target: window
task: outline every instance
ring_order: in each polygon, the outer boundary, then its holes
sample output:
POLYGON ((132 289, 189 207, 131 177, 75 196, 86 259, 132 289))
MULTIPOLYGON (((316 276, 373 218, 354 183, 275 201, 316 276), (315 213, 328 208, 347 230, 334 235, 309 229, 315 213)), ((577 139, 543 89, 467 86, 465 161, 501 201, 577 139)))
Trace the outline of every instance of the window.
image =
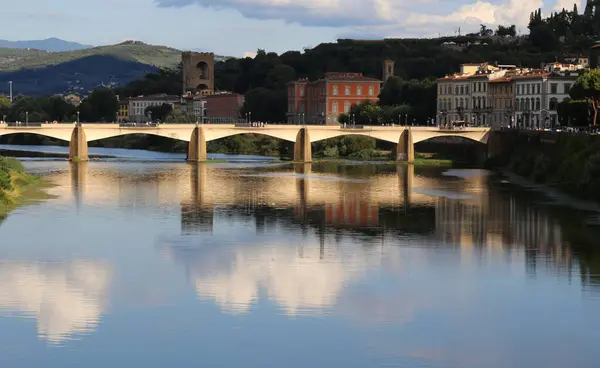
POLYGON ((536 100, 536 110, 540 110, 541 105, 541 101, 539 97, 536 100))
POLYGON ((549 109, 554 111, 555 110, 556 110, 558 105, 558 101, 557 98, 551 98, 549 104, 549 109))
POLYGON ((465 88, 465 93, 468 94, 469 94, 469 88, 468 84, 465 88))
POLYGON ((369 86, 368 93, 369 96, 373 96, 374 94, 374 88, 373 86, 369 86))
POLYGON ((540 93, 541 89, 541 84, 538 83, 537 86, 537 94, 540 94, 541 92, 540 93))
POLYGON ((530 95, 529 94, 531 93, 530 88, 530 86, 532 85, 528 84, 526 86, 526 94, 530 95))
POLYGON ((459 93, 459 87, 457 86, 455 86, 455 94, 458 95, 459 93))
MULTIPOLYGON (((357 86, 357 95, 360 96, 362 95, 362 86, 357 86)), ((440 86, 440 94, 442 90, 442 89, 440 86)))
POLYGON ((300 87, 300 97, 304 97, 305 92, 304 87, 300 87))
POLYGON ((516 88, 516 94, 519 95, 520 95, 521 91, 521 85, 517 85, 516 88))
POLYGON ((332 104, 332 111, 334 114, 338 112, 338 102, 336 101, 335 100, 332 104))
POLYGON ((350 109, 351 106, 349 101, 346 101, 344 104, 344 112, 347 113, 351 110, 350 109))
POLYGON ((565 85, 564 83, 564 94, 568 94, 571 88, 571 84, 570 83, 566 83, 565 85))
POLYGON ((482 83, 483 85, 483 92, 486 92, 487 90, 487 83, 482 83))
POLYGON ((351 94, 351 90, 350 86, 345 86, 344 91, 346 92, 344 92, 346 96, 349 96, 351 94))
POLYGON ((333 85, 332 92, 333 95, 336 96, 339 94, 338 87, 337 85, 333 85))
POLYGON ((464 86, 461 85, 460 89, 460 93, 461 95, 464 94, 464 86))
POLYGON ((551 94, 557 94, 558 86, 558 84, 556 83, 552 83, 551 86, 551 94))

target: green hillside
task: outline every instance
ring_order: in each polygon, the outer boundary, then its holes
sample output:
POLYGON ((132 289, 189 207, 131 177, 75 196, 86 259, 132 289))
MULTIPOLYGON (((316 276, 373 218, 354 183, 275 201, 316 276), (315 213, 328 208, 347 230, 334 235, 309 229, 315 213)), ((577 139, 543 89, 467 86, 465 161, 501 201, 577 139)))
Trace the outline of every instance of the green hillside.
POLYGON ((7 72, 22 69, 31 69, 55 65, 87 57, 100 55, 111 56, 127 61, 131 61, 143 64, 151 65, 159 68, 163 67, 172 68, 177 66, 181 59, 181 51, 176 49, 163 46, 148 45, 140 42, 130 41, 115 45, 103 46, 88 49, 62 52, 52 52, 30 49, 22 49, 0 48, 0 72, 7 72))

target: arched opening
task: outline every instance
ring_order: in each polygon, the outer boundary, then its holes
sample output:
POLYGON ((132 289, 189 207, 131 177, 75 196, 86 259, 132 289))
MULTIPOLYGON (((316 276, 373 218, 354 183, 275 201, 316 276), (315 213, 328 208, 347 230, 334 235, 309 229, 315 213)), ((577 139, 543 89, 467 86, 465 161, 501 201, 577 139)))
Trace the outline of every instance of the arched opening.
POLYGON ((48 136, 36 133, 28 133, 17 132, 0 136, 0 155, 16 157, 63 157, 68 156, 69 150, 69 141, 48 136))
POLYGON ((480 163, 480 160, 487 150, 486 144, 469 138, 458 136, 439 136, 420 141, 414 144, 415 154, 415 158, 442 160, 452 162, 459 162, 467 164, 473 164, 480 163))
POLYGON ((245 133, 241 134, 237 134, 213 140, 207 142, 207 152, 210 154, 226 154, 241 155, 292 158, 294 150, 294 142, 289 141, 264 134, 256 133, 245 133))
POLYGON ((209 67, 208 63, 204 61, 199 61, 196 66, 198 73, 199 78, 202 79, 210 79, 209 68, 209 67))
POLYGON ((313 158, 351 158, 364 160, 389 159, 392 157, 395 149, 395 144, 393 143, 377 139, 369 136, 357 134, 348 134, 320 140, 312 143, 312 150, 313 158))
POLYGON ((208 85, 204 84, 199 84, 196 88, 196 90, 200 92, 201 91, 207 90, 209 89, 208 85))

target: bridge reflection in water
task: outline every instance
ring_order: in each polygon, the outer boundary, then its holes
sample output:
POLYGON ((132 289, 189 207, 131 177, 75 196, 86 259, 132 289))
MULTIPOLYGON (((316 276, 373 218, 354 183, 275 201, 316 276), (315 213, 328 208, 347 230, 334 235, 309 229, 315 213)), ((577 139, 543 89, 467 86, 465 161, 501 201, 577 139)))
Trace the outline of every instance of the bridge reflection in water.
MULTIPOLYGON (((413 165, 394 165, 383 169, 346 166, 327 168, 314 164, 303 164, 284 169, 226 169, 218 165, 196 164, 167 165, 163 168, 136 168, 137 176, 121 175, 110 167, 111 163, 73 163, 71 169, 71 188, 78 205, 116 205, 135 212, 139 201, 149 202, 148 192, 154 193, 154 202, 165 207, 179 202, 182 234, 212 233, 218 224, 238 221, 254 221, 256 232, 261 234, 266 228, 301 229, 305 237, 312 233, 320 238, 320 258, 324 257, 324 243, 328 235, 333 235, 335 241, 348 234, 368 236, 364 242, 402 245, 407 234, 426 245, 460 250, 462 257, 483 257, 500 251, 507 257, 525 257, 528 272, 536 273, 542 261, 546 272, 571 273, 576 266, 572 244, 582 244, 572 236, 585 237, 579 230, 564 232, 565 222, 544 208, 524 198, 518 198, 512 193, 495 189, 486 174, 466 177, 440 176, 438 171, 432 174, 425 170, 416 171, 413 165), (135 191, 144 186, 144 197, 136 197, 135 191)), ((577 251, 582 272, 586 284, 600 284, 595 278, 600 272, 596 252, 585 248, 577 251)), ((59 174, 53 178, 59 184, 69 176, 59 174)), ((65 188, 70 186, 60 185, 56 188, 65 188)))

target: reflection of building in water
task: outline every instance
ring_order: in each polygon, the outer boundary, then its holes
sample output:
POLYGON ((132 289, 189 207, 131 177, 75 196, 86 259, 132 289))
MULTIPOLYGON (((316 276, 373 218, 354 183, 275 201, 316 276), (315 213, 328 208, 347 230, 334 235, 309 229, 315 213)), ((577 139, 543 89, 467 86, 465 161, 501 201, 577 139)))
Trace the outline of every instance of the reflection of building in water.
POLYGON ((572 268, 572 251, 562 234, 560 225, 556 220, 552 219, 544 209, 522 198, 517 199, 512 194, 491 190, 484 195, 489 196, 488 201, 478 201, 478 205, 463 199, 438 198, 436 206, 436 236, 445 244, 460 246, 461 252, 468 253, 473 252, 473 248, 506 249, 523 249, 529 272, 535 272, 537 263, 541 261, 545 262, 545 269, 558 267, 561 271, 572 268))
POLYGON ((181 227, 184 233, 211 231, 216 220, 227 221, 233 219, 254 222, 258 233, 275 223, 290 228, 300 227, 306 236, 312 228, 315 234, 328 234, 350 230, 381 233, 382 238, 408 232, 430 236, 432 241, 441 241, 442 245, 460 246, 463 254, 482 249, 502 251, 509 249, 524 249, 531 270, 543 259, 559 267, 571 267, 571 251, 558 222, 544 210, 513 194, 491 189, 485 176, 453 177, 428 176, 426 172, 416 176, 412 166, 397 166, 395 172, 386 171, 369 176, 360 174, 352 179, 327 172, 317 172, 309 165, 302 165, 291 171, 262 172, 258 170, 232 171, 217 168, 210 165, 175 165, 171 168, 140 167, 123 164, 117 171, 108 164, 88 163, 95 170, 87 174, 81 169, 68 175, 56 175, 55 180, 69 180, 69 184, 58 183, 57 189, 73 187, 68 196, 76 195, 81 205, 92 204, 100 206, 116 202, 120 208, 146 210, 175 203, 180 205, 181 227), (108 193, 107 187, 115 188, 108 193))
POLYGON ((4 311, 21 313, 23 316, 36 318, 38 323, 38 334, 51 343, 59 343, 70 338, 74 335, 92 332, 97 326, 107 304, 107 292, 110 280, 110 271, 105 264, 85 261, 76 261, 69 263, 33 263, 0 261, 0 314, 4 311))
POLYGON ((379 225, 379 206, 373 203, 367 198, 362 197, 359 193, 352 193, 339 199, 338 203, 328 203, 324 206, 326 225, 342 225, 362 227, 375 227, 379 225))

